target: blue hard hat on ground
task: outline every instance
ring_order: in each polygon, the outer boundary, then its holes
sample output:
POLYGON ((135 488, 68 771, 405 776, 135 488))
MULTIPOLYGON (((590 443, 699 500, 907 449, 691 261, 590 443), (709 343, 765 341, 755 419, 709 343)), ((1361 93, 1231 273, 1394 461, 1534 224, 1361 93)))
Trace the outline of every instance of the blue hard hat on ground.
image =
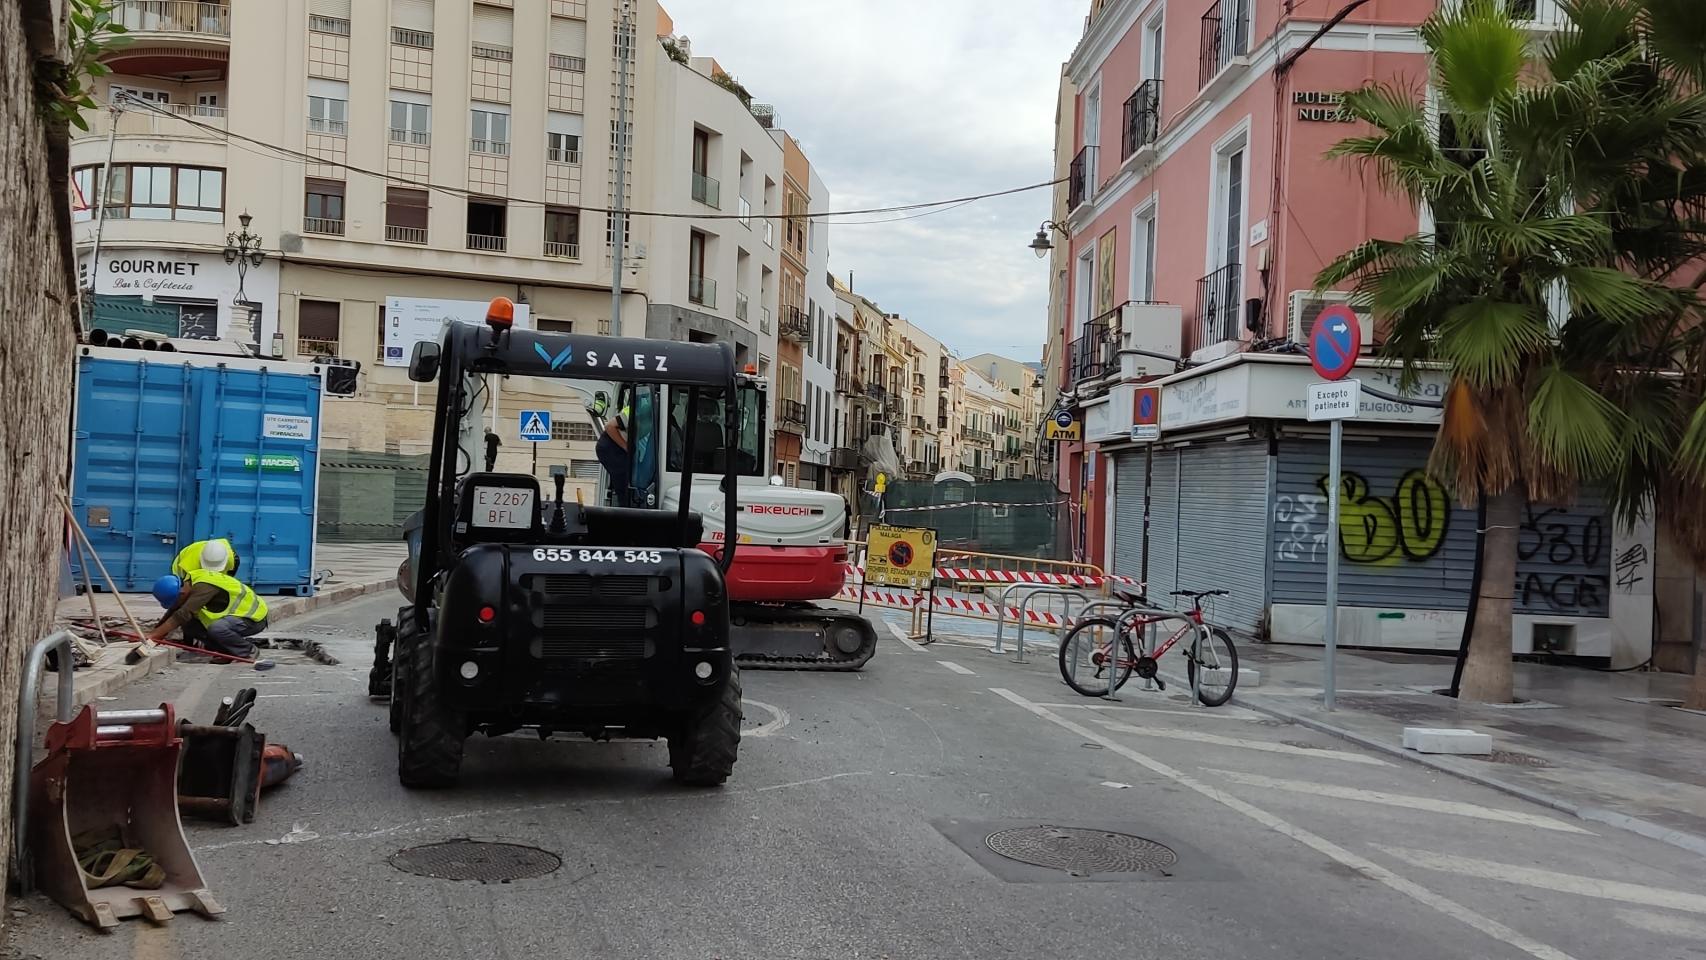
POLYGON ((152 588, 152 594, 163 608, 169 608, 178 600, 182 587, 182 582, 177 576, 165 575, 156 580, 152 588))

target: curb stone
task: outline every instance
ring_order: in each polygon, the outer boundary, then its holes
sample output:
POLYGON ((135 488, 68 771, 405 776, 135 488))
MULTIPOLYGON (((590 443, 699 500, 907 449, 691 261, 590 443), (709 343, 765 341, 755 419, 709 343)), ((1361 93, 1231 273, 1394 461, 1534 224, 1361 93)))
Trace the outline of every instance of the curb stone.
POLYGON ((1463 766, 1464 761, 1453 761, 1415 753, 1400 746, 1323 721, 1318 718, 1259 699, 1234 695, 1233 703, 1331 735, 1388 755, 1398 757, 1587 821, 1600 823, 1677 847, 1706 857, 1706 837, 1607 809, 1572 802, 1557 796, 1514 784, 1463 766))

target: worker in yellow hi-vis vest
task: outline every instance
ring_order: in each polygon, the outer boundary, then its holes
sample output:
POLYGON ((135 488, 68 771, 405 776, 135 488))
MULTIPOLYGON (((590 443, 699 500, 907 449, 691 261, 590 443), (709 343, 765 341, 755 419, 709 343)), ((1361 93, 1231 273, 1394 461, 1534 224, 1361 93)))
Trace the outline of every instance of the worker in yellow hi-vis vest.
POLYGON ((209 569, 235 576, 240 568, 240 558, 228 539, 219 538, 192 542, 175 556, 170 573, 182 580, 194 569, 209 569))
POLYGON ((197 567, 184 578, 168 575, 155 582, 153 593, 167 611, 165 616, 148 635, 149 641, 163 639, 174 630, 182 628, 186 640, 209 649, 241 657, 252 657, 256 648, 252 639, 268 626, 268 606, 252 588, 225 572, 197 567))

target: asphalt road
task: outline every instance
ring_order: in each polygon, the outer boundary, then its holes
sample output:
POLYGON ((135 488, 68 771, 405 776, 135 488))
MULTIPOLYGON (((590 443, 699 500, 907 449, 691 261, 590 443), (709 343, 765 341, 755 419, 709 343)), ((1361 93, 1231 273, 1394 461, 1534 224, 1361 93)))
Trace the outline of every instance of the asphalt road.
POLYGON ((256 824, 236 829, 191 823, 186 830, 214 894, 230 911, 216 923, 185 914, 161 929, 133 920, 111 935, 92 932, 41 897, 14 903, 8 955, 79 960, 321 958, 972 958, 1657 958, 1706 956, 1706 903, 1697 856, 1554 812, 1232 706, 1209 711, 1130 686, 1119 705, 1079 699, 1060 683, 1049 660, 1018 667, 978 649, 941 643, 919 649, 886 632, 880 654, 858 675, 746 672, 746 731, 735 776, 724 789, 693 792, 670 783, 663 745, 503 739, 470 741, 462 786, 447 792, 408 792, 397 784, 383 708, 364 697, 372 623, 396 604, 376 597, 290 623, 284 633, 325 639, 345 663, 284 662, 268 675, 233 667, 183 666, 131 688, 112 708, 173 700, 190 716, 209 720, 218 697, 254 681, 262 693, 252 722, 308 758, 302 774, 266 796, 256 824), (1075 876, 1001 860, 983 839, 1002 829, 1042 825, 1132 834, 1166 846, 1177 859, 1164 873, 1075 876), (560 870, 538 879, 487 885, 414 877, 388 862, 402 849, 460 837, 539 846, 563 858, 560 870))

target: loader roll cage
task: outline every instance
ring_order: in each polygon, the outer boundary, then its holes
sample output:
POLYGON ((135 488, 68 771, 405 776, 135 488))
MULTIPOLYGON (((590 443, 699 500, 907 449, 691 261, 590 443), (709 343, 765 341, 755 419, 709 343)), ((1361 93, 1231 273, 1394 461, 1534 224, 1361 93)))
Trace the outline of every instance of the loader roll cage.
MULTIPOLYGON (((512 328, 506 323, 477 324, 455 321, 447 323, 442 342, 418 341, 409 364, 410 380, 423 383, 439 380, 419 556, 421 560, 414 572, 416 605, 430 605, 432 578, 452 565, 451 548, 462 411, 468 399, 467 375, 521 376, 554 379, 587 379, 622 384, 657 384, 686 389, 686 423, 696 422, 700 403, 707 393, 736 398, 738 387, 733 352, 727 343, 706 344, 544 332, 512 328)), ((725 575, 733 563, 737 506, 737 458, 724 455, 722 484, 729 535, 718 564, 725 575)), ((693 430, 683 437, 687 454, 679 459, 682 489, 691 489, 695 463, 693 430)), ((724 436, 737 436, 740 428, 738 403, 723 403, 724 436)), ((690 528, 689 498, 683 496, 677 514, 679 542, 686 542, 690 528)))

